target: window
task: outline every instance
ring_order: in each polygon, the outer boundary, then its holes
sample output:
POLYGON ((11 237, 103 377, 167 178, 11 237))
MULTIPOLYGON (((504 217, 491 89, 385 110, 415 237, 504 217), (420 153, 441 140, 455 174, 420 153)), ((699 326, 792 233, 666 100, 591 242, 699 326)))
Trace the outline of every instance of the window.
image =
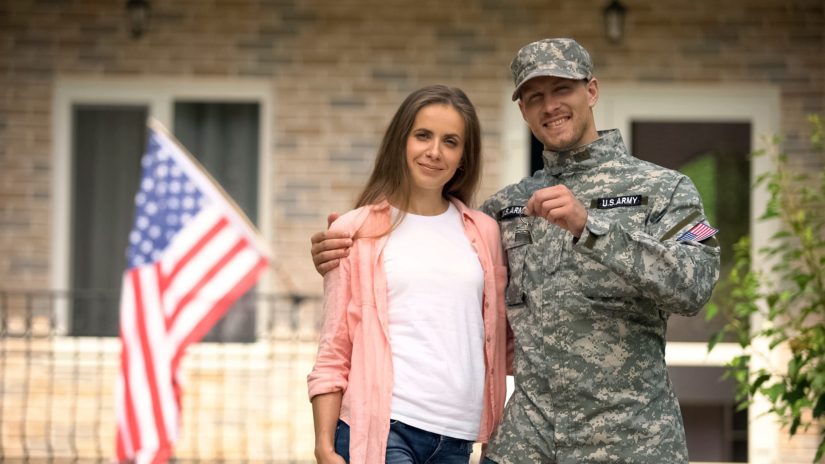
POLYGON ((137 190, 141 155, 145 145, 145 124, 147 113, 146 107, 128 106, 76 105, 73 110, 72 230, 71 265, 71 288, 76 290, 72 304, 72 334, 84 336, 95 335, 116 335, 118 331, 118 298, 117 291, 126 262, 125 252, 133 215, 134 194, 137 190))
MULTIPOLYGON (((725 232, 717 236, 721 246, 721 280, 725 279, 733 263, 733 244, 749 232, 750 200, 750 180, 751 124, 746 122, 685 121, 644 121, 634 120, 631 124, 634 156, 684 173, 692 180, 702 198, 706 215, 711 225, 725 232)), ((670 366, 670 376, 681 405, 691 461, 747 462, 747 410, 736 412, 734 384, 730 381, 721 381, 725 369, 720 367, 670 366), (741 429, 743 416, 745 424, 744 433, 741 429)), ((668 319, 668 342, 690 342, 705 343, 724 325, 720 317, 707 322, 704 309, 695 317, 672 316, 668 319)))
POLYGON ((528 132, 530 139, 530 172, 532 173, 543 168, 544 164, 543 155, 544 148, 543 143, 536 138, 528 128, 528 132))
MULTIPOLYGON (((125 264, 125 252, 134 214, 134 198, 140 174, 140 161, 145 145, 147 115, 161 120, 234 200, 252 222, 260 226, 259 196, 263 190, 259 185, 262 169, 260 153, 266 101, 265 91, 258 85, 257 93, 215 92, 214 87, 192 95, 192 85, 165 85, 154 89, 140 82, 102 84, 72 82, 58 88, 57 96, 59 109, 56 139, 63 141, 71 148, 61 155, 58 150, 57 176, 67 178, 65 182, 56 181, 58 199, 62 185, 67 197, 58 208, 56 223, 70 225, 71 233, 58 235, 57 274, 55 288, 71 288, 71 300, 62 304, 65 333, 80 336, 116 336, 118 332, 119 291, 125 264)), ((256 318, 255 304, 249 294, 240 299, 206 337, 205 341, 254 341, 256 318)))
POLYGON ((670 366, 669 375, 680 404, 686 435, 690 462, 747 462, 748 434, 747 435, 748 410, 738 411, 734 401, 735 393, 735 382, 731 379, 723 377, 725 369, 721 367, 670 366))
MULTIPOLYGON (((258 159, 259 105, 255 103, 240 103, 175 101, 174 133, 180 141, 200 162, 204 167, 238 205, 253 223, 257 223, 258 201, 258 188, 257 181, 258 159)), ((252 290, 243 297, 216 323, 205 337, 204 341, 253 341, 255 330, 255 306, 251 296, 252 290)))
MULTIPOLYGON (((636 157, 684 173, 692 180, 700 194, 710 224, 722 231, 717 237, 721 245, 722 279, 727 276, 733 263, 733 245, 743 236, 749 233, 750 201, 750 178, 751 124, 745 122, 684 121, 644 121, 634 120, 632 124, 632 152, 636 157)), ((670 318, 668 328, 668 341, 689 342, 707 342, 712 334, 721 328, 721 319, 717 318, 709 322, 705 320, 704 309, 698 316, 689 318, 676 316, 670 318)))
MULTIPOLYGON (((748 158, 751 148, 751 127, 749 123, 725 122, 694 122, 632 121, 630 138, 633 142, 632 154, 641 159, 682 172, 692 179, 702 197, 707 216, 712 225, 724 231, 719 237, 722 248, 722 276, 726 276, 732 264, 732 244, 748 232, 750 209, 750 164, 748 158)), ((733 382, 720 380, 725 369, 718 367, 670 366, 671 380, 681 404, 691 461, 746 462, 748 441, 747 430, 747 410, 736 411, 733 382)), ((668 321, 668 341, 706 343, 712 334, 721 328, 721 321, 717 319, 707 323, 703 313, 692 318, 673 316, 668 321)), ((543 144, 530 133, 530 160, 531 172, 543 168, 543 144)))

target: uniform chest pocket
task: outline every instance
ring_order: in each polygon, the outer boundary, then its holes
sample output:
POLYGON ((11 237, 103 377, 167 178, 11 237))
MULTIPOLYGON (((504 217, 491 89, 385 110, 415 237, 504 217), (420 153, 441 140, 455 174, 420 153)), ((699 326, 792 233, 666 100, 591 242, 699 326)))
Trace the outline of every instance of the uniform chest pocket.
MULTIPOLYGON (((623 278, 592 258, 581 253, 574 253, 575 261, 574 273, 579 279, 579 287, 584 297, 593 298, 604 303, 624 304, 628 301, 639 296, 639 291, 623 278)), ((593 207, 588 210, 588 214, 598 218, 600 222, 619 228, 628 234, 637 231, 645 232, 647 216, 649 212, 646 204, 607 208, 596 208, 594 199, 593 207)), ((614 262, 620 262, 631 268, 640 264, 634 247, 613 249, 610 259, 614 262)))
POLYGON ((507 257, 508 263, 508 281, 505 293, 505 302, 507 306, 519 305, 524 303, 524 281, 525 263, 528 246, 531 242, 530 235, 525 228, 521 225, 519 220, 510 220, 503 224, 502 229, 502 239, 507 257))

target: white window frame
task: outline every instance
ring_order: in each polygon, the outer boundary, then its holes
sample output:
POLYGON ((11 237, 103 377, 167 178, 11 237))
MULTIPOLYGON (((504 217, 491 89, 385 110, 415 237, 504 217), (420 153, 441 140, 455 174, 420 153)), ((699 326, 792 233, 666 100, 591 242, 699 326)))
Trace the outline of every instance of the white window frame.
MULTIPOLYGON (((765 85, 737 85, 642 84, 600 81, 599 100, 593 110, 597 129, 619 128, 627 146, 632 146, 632 123, 639 120, 662 122, 746 122, 751 124, 751 146, 753 150, 769 149, 768 140, 780 132, 780 92, 777 87, 765 85)), ((508 85, 502 93, 507 96, 502 127, 505 168, 502 173, 502 185, 516 182, 529 173, 529 134, 516 102, 510 102, 512 87, 508 85)), ((766 400, 759 398, 749 409, 749 460, 755 464, 779 462, 779 427, 771 416, 764 414, 769 406, 766 400)), ((708 354, 706 342, 668 342, 665 361, 671 366, 722 366, 741 351, 736 343, 720 343, 708 354)), ((777 229, 777 224, 756 220, 769 196, 767 190, 763 187, 752 192, 751 200, 750 223, 753 251, 763 247, 777 229)), ((773 168, 769 157, 759 157, 752 160, 751 183, 761 174, 773 168)), ((763 261, 754 253, 754 267, 763 268, 763 261)), ((752 361, 754 368, 762 361, 754 357, 752 361)), ((759 328, 761 321, 754 320, 753 325, 759 328)))
MULTIPOLYGON (((176 101, 185 100, 204 102, 250 102, 259 104, 260 118, 258 165, 258 227, 266 243, 272 243, 271 228, 272 215, 269 200, 273 187, 269 152, 272 145, 272 127, 274 119, 274 104, 271 81, 260 79, 205 79, 197 78, 187 79, 152 77, 130 78, 113 78, 70 76, 59 76, 55 83, 53 102, 53 163, 52 196, 51 285, 53 289, 71 289, 71 269, 70 254, 72 239, 72 145, 73 109, 75 105, 93 104, 104 105, 145 105, 148 114, 173 131, 174 105, 176 101)), ((71 319, 65 299, 59 299, 55 302, 57 334, 68 335, 71 319)), ((262 292, 272 291, 268 270, 258 284, 262 292)), ((259 310, 256 321, 260 323, 265 316, 259 310)))

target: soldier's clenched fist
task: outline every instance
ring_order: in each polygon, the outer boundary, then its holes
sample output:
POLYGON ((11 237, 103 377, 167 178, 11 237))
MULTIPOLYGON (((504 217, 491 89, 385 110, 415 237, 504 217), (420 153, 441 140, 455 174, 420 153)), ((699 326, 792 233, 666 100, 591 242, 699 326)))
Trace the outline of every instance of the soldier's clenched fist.
POLYGON ((584 206, 565 185, 557 185, 535 191, 528 201, 524 212, 528 215, 543 218, 555 225, 569 231, 576 237, 580 237, 586 224, 588 213, 584 206))

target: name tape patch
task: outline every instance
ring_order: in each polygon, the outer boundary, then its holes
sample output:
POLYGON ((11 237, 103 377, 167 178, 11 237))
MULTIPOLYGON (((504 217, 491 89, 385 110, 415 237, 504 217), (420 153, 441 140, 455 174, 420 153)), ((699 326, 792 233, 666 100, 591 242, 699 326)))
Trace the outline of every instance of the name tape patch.
POLYGON ((525 214, 523 212, 526 206, 520 205, 511 205, 513 206, 508 206, 502 209, 498 214, 500 220, 508 219, 518 217, 525 217, 525 214))
POLYGON ((647 197, 640 195, 627 195, 629 196, 624 196, 608 198, 600 198, 592 200, 591 204, 591 208, 604 209, 610 209, 620 207, 627 207, 638 206, 647 204, 647 197))

